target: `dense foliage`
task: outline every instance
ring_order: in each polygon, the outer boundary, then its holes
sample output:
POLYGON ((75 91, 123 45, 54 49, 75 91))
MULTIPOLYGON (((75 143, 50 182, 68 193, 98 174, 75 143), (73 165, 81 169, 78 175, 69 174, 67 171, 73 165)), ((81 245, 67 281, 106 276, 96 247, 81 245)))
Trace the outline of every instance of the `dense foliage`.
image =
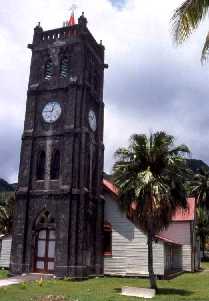
POLYGON ((0 195, 0 234, 11 234, 12 230, 14 217, 15 203, 15 193, 13 192, 1 192, 0 195))

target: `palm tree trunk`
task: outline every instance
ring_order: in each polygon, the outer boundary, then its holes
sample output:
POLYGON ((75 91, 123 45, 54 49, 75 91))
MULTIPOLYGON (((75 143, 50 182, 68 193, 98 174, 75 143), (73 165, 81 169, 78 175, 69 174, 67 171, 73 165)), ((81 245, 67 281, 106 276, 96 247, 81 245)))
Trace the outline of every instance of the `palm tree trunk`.
POLYGON ((157 286, 156 279, 154 274, 153 263, 153 251, 152 242, 153 238, 152 231, 149 230, 148 233, 148 268, 150 283, 150 287, 151 289, 155 289, 157 292, 157 286))

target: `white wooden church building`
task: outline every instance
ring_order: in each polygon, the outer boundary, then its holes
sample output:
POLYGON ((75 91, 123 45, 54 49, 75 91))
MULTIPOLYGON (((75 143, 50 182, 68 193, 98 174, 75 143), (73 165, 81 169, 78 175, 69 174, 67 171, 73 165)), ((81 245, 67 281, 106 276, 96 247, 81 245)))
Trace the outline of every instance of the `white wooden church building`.
MULTIPOLYGON (((105 239, 104 262, 104 270, 105 274, 110 275, 137 276, 144 276, 148 275, 148 257, 147 238, 140 228, 133 223, 119 208, 117 197, 117 190, 110 181, 103 179, 104 186, 105 208, 105 223, 104 227, 105 239)), ((154 266, 154 271, 156 275, 164 277, 177 272, 184 271, 193 272, 199 268, 200 264, 200 244, 195 232, 195 198, 187 198, 188 207, 186 210, 178 209, 172 219, 171 223, 167 229, 156 236, 156 240, 153 244, 154 266)))

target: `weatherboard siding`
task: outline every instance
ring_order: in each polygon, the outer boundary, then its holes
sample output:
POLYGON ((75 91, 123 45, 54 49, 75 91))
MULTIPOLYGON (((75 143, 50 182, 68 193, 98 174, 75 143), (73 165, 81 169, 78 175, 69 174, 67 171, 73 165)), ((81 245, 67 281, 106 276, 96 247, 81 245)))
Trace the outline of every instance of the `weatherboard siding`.
MULTIPOLYGON (((127 218, 125 214, 121 212, 116 202, 109 197, 109 195, 105 195, 105 220, 112 225, 112 256, 106 256, 104 259, 104 273, 111 275, 122 275, 126 276, 130 275, 148 275, 148 259, 147 238, 145 234, 139 229, 127 218)), ((158 243, 153 243, 154 265, 154 270, 155 274, 160 275, 164 275, 164 248, 163 243, 159 241, 158 243)))
POLYGON ((180 222, 175 221, 171 223, 168 228, 160 233, 160 236, 170 239, 181 244, 182 246, 182 267, 184 271, 192 271, 192 266, 191 237, 191 228, 190 221, 180 222))
POLYGON ((187 271, 191 272, 192 270, 192 254, 191 245, 183 245, 182 248, 182 256, 183 254, 182 262, 183 270, 186 271, 187 271))
POLYGON ((10 262, 11 243, 12 241, 11 236, 7 236, 9 237, 6 237, 1 240, 2 242, 1 248, 0 251, 0 267, 9 268, 10 262))

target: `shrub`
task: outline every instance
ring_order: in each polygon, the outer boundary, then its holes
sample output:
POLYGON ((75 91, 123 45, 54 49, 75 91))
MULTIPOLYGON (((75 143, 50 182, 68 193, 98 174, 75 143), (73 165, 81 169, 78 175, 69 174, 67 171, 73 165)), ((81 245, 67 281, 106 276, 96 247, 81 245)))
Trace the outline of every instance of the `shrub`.
POLYGON ((26 282, 21 282, 20 285, 21 290, 22 289, 26 289, 27 287, 27 286, 26 282))

